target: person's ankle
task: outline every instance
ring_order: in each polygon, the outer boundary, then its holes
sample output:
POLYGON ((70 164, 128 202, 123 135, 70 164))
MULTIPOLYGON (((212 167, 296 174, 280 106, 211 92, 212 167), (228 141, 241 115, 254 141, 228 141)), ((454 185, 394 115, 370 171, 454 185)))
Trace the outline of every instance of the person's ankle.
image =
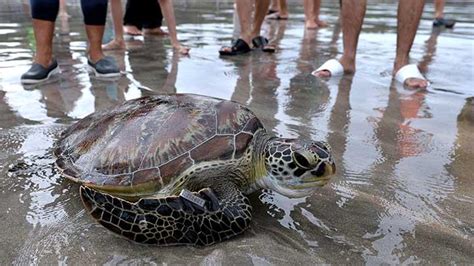
MULTIPOLYGON (((250 35, 244 34, 246 35, 240 35, 240 37, 239 38, 243 40, 248 44, 250 45, 253 37, 252 36, 254 35, 250 35)), ((255 37, 257 36, 256 34, 255 37)))
POLYGON ((319 27, 318 24, 313 21, 306 21, 305 23, 305 27, 308 29, 317 29, 319 27))
POLYGON ((104 54, 100 52, 101 53, 97 52, 89 52, 89 60, 93 63, 95 63, 104 57, 104 54))
POLYGON ((408 64, 409 64, 409 61, 407 59, 403 58, 401 59, 397 59, 395 60, 393 70, 395 74, 399 69, 408 64))
POLYGON ((53 61, 52 56, 52 55, 48 56, 42 56, 38 57, 38 55, 34 60, 34 62, 39 64, 46 68, 51 65, 53 61))
POLYGON ((349 73, 351 73, 355 72, 355 55, 343 55, 339 60, 344 69, 344 72, 349 73))

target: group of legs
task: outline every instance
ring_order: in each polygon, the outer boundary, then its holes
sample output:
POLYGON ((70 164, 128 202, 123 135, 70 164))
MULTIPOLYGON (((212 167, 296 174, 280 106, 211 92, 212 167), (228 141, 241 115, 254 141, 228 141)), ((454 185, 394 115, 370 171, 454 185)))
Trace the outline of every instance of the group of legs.
MULTIPOLYGON (((305 19, 305 29, 316 29, 322 27, 326 27, 327 23, 321 20, 320 20, 319 16, 321 3, 321 0, 302 0, 304 9, 305 19)), ((266 17, 267 19, 286 20, 289 18, 289 14, 288 9, 287 0, 272 0, 266 17)))
MULTIPOLYGON (((36 43, 36 51, 33 63, 29 70, 21 76, 21 81, 26 84, 32 84, 41 82, 48 79, 51 75, 59 71, 59 66, 53 56, 53 50, 52 45, 54 34, 55 23, 60 7, 60 1, 61 1, 61 16, 68 16, 65 9, 65 1, 62 0, 30 0, 31 12, 33 23, 34 34, 36 43)), ((88 42, 88 65, 97 77, 116 77, 120 76, 120 71, 115 60, 111 57, 103 55, 102 41, 104 33, 107 12, 108 0, 81 0, 81 5, 88 42)), ((170 38, 174 49, 183 54, 187 54, 190 49, 181 45, 178 40, 174 12, 171 0, 158 0, 167 23, 170 38)), ((146 28, 150 27, 151 32, 157 33, 156 29, 161 23, 161 19, 158 18, 160 11, 152 14, 139 7, 131 10, 133 14, 129 15, 128 19, 133 26, 146 28), (149 19, 151 24, 143 23, 144 19, 149 19)), ((111 45, 120 46, 124 45, 123 39, 122 18, 122 8, 120 0, 110 0, 115 29, 116 43, 111 45)), ((143 5, 145 0, 130 0, 132 5, 143 5)), ((151 4, 149 0, 147 4, 151 4)))
MULTIPOLYGON (((30 0, 31 9, 31 13, 33 20, 33 25, 36 44, 36 52, 33 65, 21 78, 23 83, 36 83, 48 79, 48 77, 59 70, 58 64, 53 56, 52 42, 54 35, 55 21, 57 17, 60 5, 60 0, 30 0)), ((89 41, 88 50, 88 66, 97 74, 107 77, 118 76, 120 72, 114 59, 104 55, 101 46, 105 27, 107 8, 107 0, 81 0, 81 5, 83 13, 86 32, 89 41)))
POLYGON ((172 45, 175 50, 182 54, 188 54, 190 49, 179 42, 177 37, 176 22, 172 1, 170 0, 127 0, 125 16, 123 18, 123 27, 122 24, 122 19, 123 13, 121 0, 110 0, 111 2, 112 20, 113 18, 115 37, 111 42, 103 46, 104 49, 125 49, 125 43, 123 37, 124 33, 131 35, 151 34, 154 35, 169 35, 170 40, 172 45), (161 27, 163 15, 166 21, 169 33, 162 31, 160 27, 161 27))
MULTIPOLYGON (((110 49, 125 48, 123 37, 124 32, 133 35, 144 33, 161 34, 167 34, 160 29, 163 15, 167 22, 170 39, 173 47, 180 53, 185 54, 189 53, 189 48, 181 45, 177 39, 176 24, 173 7, 171 0, 128 0, 124 23, 122 28, 122 6, 120 0, 110 0, 115 33, 115 39, 109 44, 102 46, 102 41, 107 10, 107 0, 81 0, 87 37, 89 41, 88 54, 88 66, 99 76, 119 76, 120 72, 113 58, 104 56, 102 49, 110 49)), ((58 67, 52 53, 52 41, 54 34, 54 23, 58 14, 60 0, 30 0, 37 48, 33 66, 22 77, 22 81, 34 83, 47 79, 58 67)), ((409 64, 409 53, 414 40, 423 9, 424 0, 399 0, 398 15, 397 45, 393 71, 395 77, 410 87, 426 87, 428 83, 420 73, 417 67, 409 64)), ((312 73, 318 77, 328 77, 346 73, 353 73, 356 67, 355 62, 358 40, 366 10, 366 0, 341 0, 341 19, 343 35, 343 55, 339 60, 331 59, 312 73)), ((265 18, 269 14, 270 0, 235 0, 235 10, 239 19, 240 31, 239 37, 231 46, 220 49, 219 54, 224 55, 234 55, 250 52, 252 47, 260 49, 266 52, 274 52, 276 48, 260 35, 261 27, 265 18)), ((320 0, 303 0, 305 11, 305 27, 310 30, 327 24, 319 19, 320 0)), ((436 18, 433 26, 441 26, 452 27, 454 22, 443 18, 444 0, 435 0, 436 18)), ((288 18, 286 0, 273 0, 278 6, 278 15, 280 19, 288 18)))
MULTIPOLYGON (((393 69, 393 74, 396 80, 412 88, 423 88, 427 87, 428 83, 421 73, 416 65, 409 64, 409 55, 423 11, 424 4, 424 0, 399 0, 397 19, 397 33, 396 54, 393 69)), ((366 0, 341 0, 341 20, 343 35, 343 54, 338 60, 332 59, 328 61, 312 73, 317 77, 328 77, 346 73, 351 73, 355 72, 356 66, 355 62, 358 40, 366 10, 366 0)), ((444 19, 443 16, 444 0, 435 0, 435 7, 436 12, 435 17, 434 26, 441 26, 452 27, 455 21, 444 19)))
MULTIPOLYGON (((423 11, 424 0, 400 0, 397 15, 397 35, 396 56, 394 61, 393 74, 396 80, 412 88, 422 88, 427 87, 428 83, 421 73, 416 65, 409 64, 409 55, 423 11)), ((270 0, 255 1, 255 13, 252 25, 251 20, 253 0, 236 0, 236 10, 239 19, 241 32, 239 38, 229 47, 224 47, 219 51, 221 55, 235 55, 251 51, 250 43, 256 48, 262 48, 269 45, 267 40, 259 35, 265 13, 269 19, 288 19, 288 12, 286 0, 273 0, 271 7, 270 0)), ((341 0, 341 19, 343 35, 343 55, 339 60, 331 59, 312 73, 317 77, 328 77, 346 73, 355 73, 356 66, 355 61, 358 41, 367 5, 366 0, 341 0)), ((304 0, 305 18, 305 28, 313 29, 326 26, 326 22, 319 20, 320 0, 304 0)), ((435 0, 435 17, 434 26, 442 26, 451 27, 455 24, 453 20, 443 19, 444 0, 435 0)), ((274 52, 274 46, 270 51, 274 52)))
MULTIPOLYGON (((269 43, 267 39, 261 36, 261 27, 265 19, 288 19, 288 12, 286 0, 235 0, 235 10, 239 23, 240 32, 238 39, 233 42, 232 46, 228 46, 222 47, 219 51, 220 55, 227 56, 232 56, 250 52, 252 47, 263 50, 265 52, 275 52, 275 47, 269 43), (271 3, 274 9, 277 5, 279 12, 270 8, 271 3)), ((305 13, 305 27, 308 29, 314 29, 327 26, 325 22, 319 19, 319 15, 321 0, 303 0, 305 13)))
POLYGON ((138 1, 134 0, 128 0, 126 3, 125 14, 123 15, 122 5, 120 0, 111 0, 111 11, 113 19, 114 31, 114 39, 101 47, 106 50, 126 49, 124 38, 124 34, 135 36, 144 34, 149 35, 166 35, 169 34, 161 29, 163 17, 160 5, 157 0, 142 0, 138 1), (123 26, 122 23, 122 15, 123 17, 123 26))

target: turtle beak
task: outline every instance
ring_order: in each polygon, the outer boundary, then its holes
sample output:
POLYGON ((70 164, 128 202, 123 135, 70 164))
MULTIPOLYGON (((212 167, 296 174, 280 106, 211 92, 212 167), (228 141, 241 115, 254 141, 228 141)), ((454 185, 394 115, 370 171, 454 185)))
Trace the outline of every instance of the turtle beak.
POLYGON ((324 162, 320 164, 318 168, 306 173, 301 177, 301 182, 304 184, 312 184, 321 186, 326 184, 328 183, 330 178, 335 174, 336 170, 336 166, 334 162, 324 162))
POLYGON ((326 167, 327 169, 325 174, 330 176, 335 174, 336 172, 336 166, 334 162, 330 163, 326 163, 326 167))

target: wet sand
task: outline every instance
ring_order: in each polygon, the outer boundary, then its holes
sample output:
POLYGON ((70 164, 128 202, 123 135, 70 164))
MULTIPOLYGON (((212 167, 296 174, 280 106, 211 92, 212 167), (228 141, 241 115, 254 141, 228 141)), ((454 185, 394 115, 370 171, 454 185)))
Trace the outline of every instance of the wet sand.
MULTIPOLYGON (((474 260, 474 89, 474 3, 448 0, 446 14, 458 20, 454 30, 432 30, 433 3, 427 2, 410 58, 418 64, 432 84, 427 90, 409 90, 391 81, 391 72, 396 40, 396 1, 372 1, 369 5, 359 44, 356 74, 339 79, 319 80, 309 74, 327 59, 340 55, 342 50, 337 1, 323 1, 322 16, 331 26, 315 31, 304 31, 302 5, 297 1, 290 1, 290 21, 267 21, 264 26, 265 34, 278 46, 275 55, 258 52, 229 59, 218 58, 218 48, 229 43, 232 36, 232 1, 175 1, 179 38, 192 48, 190 57, 175 56, 166 37, 141 37, 128 40, 128 52, 110 52, 118 61, 127 74, 116 82, 101 81, 89 76, 85 67, 85 38, 79 4, 70 0, 69 19, 58 19, 54 48, 62 73, 49 83, 26 88, 19 83, 20 75, 29 68, 34 48, 33 30, 24 6, 12 0, 0 0, 0 221, 0 264, 146 264, 277 265, 414 263, 431 264, 471 264, 474 260), (127 100, 151 94, 176 92, 204 94, 234 100, 247 105, 261 118, 268 130, 286 137, 309 137, 330 142, 339 171, 330 184, 305 198, 291 199, 266 190, 249 195, 254 208, 252 225, 246 233, 229 241, 206 248, 178 247, 162 248, 135 244, 110 233, 85 213, 78 195, 78 186, 62 178, 54 168, 51 148, 61 131, 79 119, 97 110, 103 110, 127 100)), ((109 22, 105 42, 114 34, 109 22)))

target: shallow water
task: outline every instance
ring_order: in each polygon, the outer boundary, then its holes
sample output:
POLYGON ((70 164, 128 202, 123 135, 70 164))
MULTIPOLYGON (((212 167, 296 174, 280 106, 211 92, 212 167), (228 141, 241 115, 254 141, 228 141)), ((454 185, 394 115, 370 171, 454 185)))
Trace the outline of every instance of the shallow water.
MULTIPOLYGON (((409 263, 466 264, 474 262, 474 97, 474 6, 472 2, 448 1, 445 12, 459 21, 453 30, 432 31, 433 3, 427 3, 411 54, 432 84, 427 90, 408 90, 392 82, 390 73, 394 56, 396 36, 396 1, 373 1, 369 4, 363 32, 360 36, 356 74, 338 80, 320 81, 311 76, 310 72, 327 59, 341 54, 342 42, 339 33, 337 5, 323 1, 322 16, 331 25, 327 29, 303 32, 302 5, 297 1, 291 1, 289 21, 269 21, 264 24, 265 32, 278 46, 278 52, 272 55, 257 52, 231 59, 219 58, 217 52, 220 46, 228 44, 232 35, 232 1, 175 1, 180 38, 192 48, 190 57, 173 55, 167 38, 154 37, 136 38, 128 41, 128 53, 112 52, 127 74, 118 81, 101 81, 90 77, 84 67, 86 46, 78 1, 70 1, 68 20, 58 20, 54 49, 63 74, 41 86, 23 87, 18 78, 29 66, 33 53, 34 41, 28 7, 11 0, 0 0, 0 221, 0 264, 55 263, 140 264, 284 264, 345 263, 390 264, 409 263), (246 104, 261 118, 269 131, 288 137, 309 137, 328 141, 332 146, 339 171, 330 184, 305 198, 291 199, 265 190, 250 196, 254 209, 254 217, 250 229, 240 237, 206 248, 178 247, 160 248, 134 244, 109 233, 86 214, 78 196, 78 186, 62 178, 54 169, 51 147, 62 130, 93 111, 106 109, 125 100, 151 94, 175 92, 196 93, 230 99, 246 104)), ((109 23, 106 34, 107 41, 113 34, 109 23)))

